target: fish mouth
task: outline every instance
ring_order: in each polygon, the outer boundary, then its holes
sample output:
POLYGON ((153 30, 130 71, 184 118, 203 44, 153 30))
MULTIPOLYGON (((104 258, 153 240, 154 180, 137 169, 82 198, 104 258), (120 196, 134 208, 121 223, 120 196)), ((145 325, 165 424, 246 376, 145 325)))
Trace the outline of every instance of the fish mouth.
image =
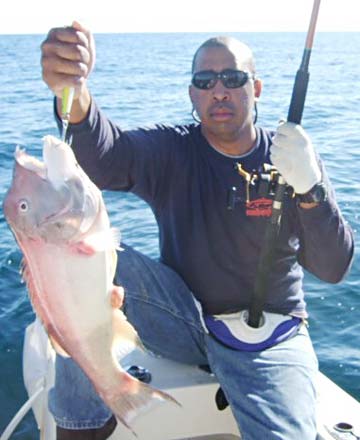
POLYGON ((38 223, 37 227, 39 231, 42 231, 41 236, 48 241, 64 241, 68 242, 81 234, 80 227, 84 219, 84 214, 83 210, 74 208, 72 197, 70 197, 68 201, 61 210, 48 215, 38 223))
POLYGON ((17 146, 15 152, 15 159, 17 164, 27 170, 35 173, 43 179, 46 179, 46 167, 44 163, 38 159, 34 157, 27 154, 25 150, 17 146))
MULTIPOLYGON (((53 225, 59 230, 66 228, 70 233, 69 229, 74 230, 74 234, 69 235, 75 235, 75 226, 81 224, 84 214, 81 208, 77 209, 75 208, 76 202, 70 190, 65 184, 61 190, 66 192, 63 195, 63 205, 60 210, 56 210, 56 212, 52 212, 45 216, 42 220, 37 223, 36 227, 43 231, 43 238, 47 235, 45 231, 53 225)), ((44 162, 26 153, 25 149, 21 149, 18 145, 15 152, 15 159, 18 166, 30 172, 35 174, 44 181, 48 181, 52 185, 47 176, 47 168, 44 162)))
POLYGON ((46 216, 42 221, 38 223, 38 227, 42 227, 45 226, 50 223, 54 223, 58 222, 68 216, 69 212, 75 213, 71 208, 71 204, 69 201, 61 210, 55 213, 52 213, 46 216))
POLYGON ((59 178, 54 182, 50 179, 48 167, 46 163, 26 153, 25 149, 17 147, 15 153, 15 165, 12 189, 13 193, 11 203, 6 204, 8 213, 6 217, 9 223, 12 218, 13 229, 17 229, 28 237, 39 237, 47 243, 68 243, 82 236, 91 228, 100 208, 97 193, 93 194, 92 188, 88 186, 81 172, 77 174, 77 169, 70 169, 69 173, 54 175, 59 178), (34 199, 33 211, 31 211, 19 219, 17 204, 23 193, 30 199, 34 199))

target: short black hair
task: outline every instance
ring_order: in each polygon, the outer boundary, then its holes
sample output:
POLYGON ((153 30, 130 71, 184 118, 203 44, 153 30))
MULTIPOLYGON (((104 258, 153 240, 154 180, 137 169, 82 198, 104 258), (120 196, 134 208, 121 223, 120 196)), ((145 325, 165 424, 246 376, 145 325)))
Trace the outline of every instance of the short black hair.
POLYGON ((193 57, 192 63, 192 67, 191 72, 194 73, 195 69, 196 61, 200 51, 204 49, 211 48, 224 48, 229 49, 230 46, 235 44, 240 48, 247 51, 250 65, 250 71, 255 75, 255 67, 252 53, 249 47, 235 38, 226 36, 217 36, 209 39, 202 43, 196 51, 193 57))

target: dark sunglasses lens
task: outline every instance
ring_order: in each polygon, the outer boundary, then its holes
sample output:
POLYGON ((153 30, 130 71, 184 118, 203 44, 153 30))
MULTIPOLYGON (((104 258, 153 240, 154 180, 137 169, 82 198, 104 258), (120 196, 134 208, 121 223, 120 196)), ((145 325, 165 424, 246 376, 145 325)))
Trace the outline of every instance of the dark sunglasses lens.
POLYGON ((247 72, 232 70, 227 70, 229 71, 224 71, 222 74, 223 84, 228 88, 238 88, 243 86, 247 81, 249 77, 248 76, 247 72))
POLYGON ((194 74, 192 79, 192 83, 195 87, 200 89, 207 90, 213 88, 219 77, 225 87, 230 88, 238 88, 243 86, 247 81, 249 77, 248 73, 243 71, 233 70, 229 69, 223 71, 219 74, 213 71, 204 71, 198 72, 194 74))
POLYGON ((197 88, 205 90, 214 87, 215 83, 217 80, 215 72, 207 71, 202 71, 204 72, 199 72, 194 74, 192 80, 192 84, 197 88))

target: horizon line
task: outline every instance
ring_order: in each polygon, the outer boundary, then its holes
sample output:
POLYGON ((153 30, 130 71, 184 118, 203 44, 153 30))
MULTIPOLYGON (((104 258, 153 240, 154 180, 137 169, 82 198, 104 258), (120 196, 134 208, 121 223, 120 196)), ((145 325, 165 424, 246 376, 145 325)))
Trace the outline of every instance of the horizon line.
MULTIPOLYGON (((247 30, 241 31, 229 30, 223 31, 211 30, 189 31, 169 31, 165 30, 161 31, 154 31, 150 30, 140 31, 104 31, 100 30, 98 31, 92 31, 93 35, 120 34, 200 34, 219 33, 223 34, 232 33, 237 33, 241 34, 250 33, 301 33, 305 34, 308 30, 247 30)), ((47 34, 49 30, 45 31, 32 31, 28 30, 30 31, 0 32, 0 36, 11 35, 40 35, 47 34)), ((356 30, 348 29, 336 29, 332 30, 318 30, 316 34, 325 33, 360 33, 360 31, 356 30)))

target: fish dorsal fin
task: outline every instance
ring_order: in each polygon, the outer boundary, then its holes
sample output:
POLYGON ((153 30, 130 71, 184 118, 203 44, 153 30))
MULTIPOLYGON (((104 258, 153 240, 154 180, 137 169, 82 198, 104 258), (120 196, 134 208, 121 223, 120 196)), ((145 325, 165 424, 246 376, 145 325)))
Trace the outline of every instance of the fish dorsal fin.
POLYGON ((49 335, 49 338, 52 346, 55 351, 59 354, 64 357, 70 357, 70 356, 62 347, 52 335, 49 335))
POLYGON ((60 343, 56 340, 54 336, 49 333, 46 323, 43 316, 41 316, 41 311, 44 311, 43 305, 42 305, 40 300, 39 289, 35 282, 28 264, 26 258, 24 257, 21 262, 20 267, 20 273, 23 279, 27 286, 29 296, 32 307, 37 317, 45 329, 49 337, 51 344, 57 353, 65 357, 69 357, 68 353, 61 347, 60 343))
POLYGON ((24 256, 20 264, 20 274, 22 279, 26 284, 28 291, 29 298, 32 306, 33 310, 36 311, 37 300, 38 296, 37 293, 37 289, 26 259, 24 256))

